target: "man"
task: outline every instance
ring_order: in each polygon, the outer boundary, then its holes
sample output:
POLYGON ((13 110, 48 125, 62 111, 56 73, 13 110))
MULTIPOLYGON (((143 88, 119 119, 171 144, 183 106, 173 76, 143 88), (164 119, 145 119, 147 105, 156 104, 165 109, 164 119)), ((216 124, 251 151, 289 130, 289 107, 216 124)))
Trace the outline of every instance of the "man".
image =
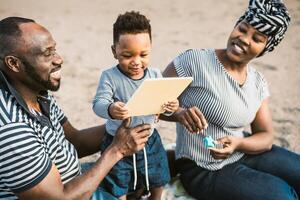
POLYGON ((92 154, 99 151, 100 144, 105 134, 105 126, 100 126, 79 131, 72 126, 56 103, 54 98, 47 91, 57 91, 60 85, 62 59, 56 52, 55 48, 56 44, 48 30, 31 20, 17 17, 10 17, 0 21, 0 114, 0 199, 80 199, 89 199, 97 188, 100 183, 115 163, 124 157, 142 149, 149 135, 150 125, 142 125, 131 129, 127 128, 126 121, 122 124, 112 144, 101 156, 90 170, 81 174, 78 158, 92 154))

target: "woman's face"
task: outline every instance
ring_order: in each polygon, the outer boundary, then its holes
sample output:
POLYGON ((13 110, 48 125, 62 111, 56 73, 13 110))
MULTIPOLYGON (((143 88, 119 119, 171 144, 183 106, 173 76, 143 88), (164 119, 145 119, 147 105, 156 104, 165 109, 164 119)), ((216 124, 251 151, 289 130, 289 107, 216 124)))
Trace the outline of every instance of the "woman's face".
POLYGON ((230 35, 228 40, 226 53, 229 59, 234 62, 247 63, 252 59, 258 56, 264 49, 266 45, 267 41, 267 36, 261 33, 245 21, 242 21, 236 26, 230 35))

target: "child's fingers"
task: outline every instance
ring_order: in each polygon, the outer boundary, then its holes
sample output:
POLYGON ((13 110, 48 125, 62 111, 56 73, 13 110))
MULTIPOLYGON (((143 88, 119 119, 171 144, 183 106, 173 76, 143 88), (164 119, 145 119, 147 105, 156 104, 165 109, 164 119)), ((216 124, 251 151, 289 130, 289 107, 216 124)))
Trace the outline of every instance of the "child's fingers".
POLYGON ((168 106, 174 106, 178 105, 178 102, 170 101, 165 104, 168 106))
POLYGON ((127 112, 128 114, 128 108, 126 107, 117 107, 118 112, 122 113, 126 113, 127 112))
POLYGON ((167 106, 165 107, 165 111, 171 112, 175 112, 178 108, 178 106, 174 105, 176 106, 167 106))
POLYGON ((115 103, 115 104, 121 107, 124 107, 126 104, 120 101, 116 102, 115 103))
POLYGON ((171 112, 172 109, 168 107, 165 107, 164 110, 166 112, 171 112))
POLYGON ((155 117, 154 123, 158 123, 159 122, 159 118, 160 114, 156 114, 155 117))

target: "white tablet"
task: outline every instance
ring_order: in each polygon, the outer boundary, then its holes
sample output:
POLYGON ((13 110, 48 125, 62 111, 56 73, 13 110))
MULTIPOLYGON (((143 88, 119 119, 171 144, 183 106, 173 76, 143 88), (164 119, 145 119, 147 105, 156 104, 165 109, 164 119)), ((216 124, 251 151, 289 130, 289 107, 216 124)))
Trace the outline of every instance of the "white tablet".
POLYGON ((135 92, 129 100, 126 105, 128 108, 130 116, 138 116, 145 115, 158 114, 163 112, 162 107, 164 103, 177 99, 178 97, 186 88, 192 81, 194 79, 191 77, 174 77, 170 78, 166 78, 146 79, 135 92))

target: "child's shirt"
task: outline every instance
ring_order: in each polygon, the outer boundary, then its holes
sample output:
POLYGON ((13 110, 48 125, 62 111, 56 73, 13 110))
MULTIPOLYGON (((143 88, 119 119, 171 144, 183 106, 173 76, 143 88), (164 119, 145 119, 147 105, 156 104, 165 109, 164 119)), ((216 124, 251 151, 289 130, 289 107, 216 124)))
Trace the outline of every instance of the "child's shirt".
MULTIPOLYGON (((103 118, 107 119, 106 126, 106 130, 110 135, 114 136, 117 130, 121 124, 123 120, 118 120, 112 119, 109 113, 108 109, 111 104, 118 101, 125 103, 129 100, 136 90, 141 84, 145 79, 154 78, 161 78, 162 75, 159 69, 147 68, 144 72, 144 76, 140 79, 136 80, 132 79, 124 74, 118 67, 119 66, 115 66, 102 72, 96 93, 95 97, 93 101, 93 111, 99 116, 103 118)), ((153 125, 155 118, 155 115, 148 115, 146 116, 141 116, 133 117, 131 122, 130 127, 134 127, 140 124, 148 123, 153 125)), ((151 134, 153 131, 153 126, 152 127, 151 134)))

